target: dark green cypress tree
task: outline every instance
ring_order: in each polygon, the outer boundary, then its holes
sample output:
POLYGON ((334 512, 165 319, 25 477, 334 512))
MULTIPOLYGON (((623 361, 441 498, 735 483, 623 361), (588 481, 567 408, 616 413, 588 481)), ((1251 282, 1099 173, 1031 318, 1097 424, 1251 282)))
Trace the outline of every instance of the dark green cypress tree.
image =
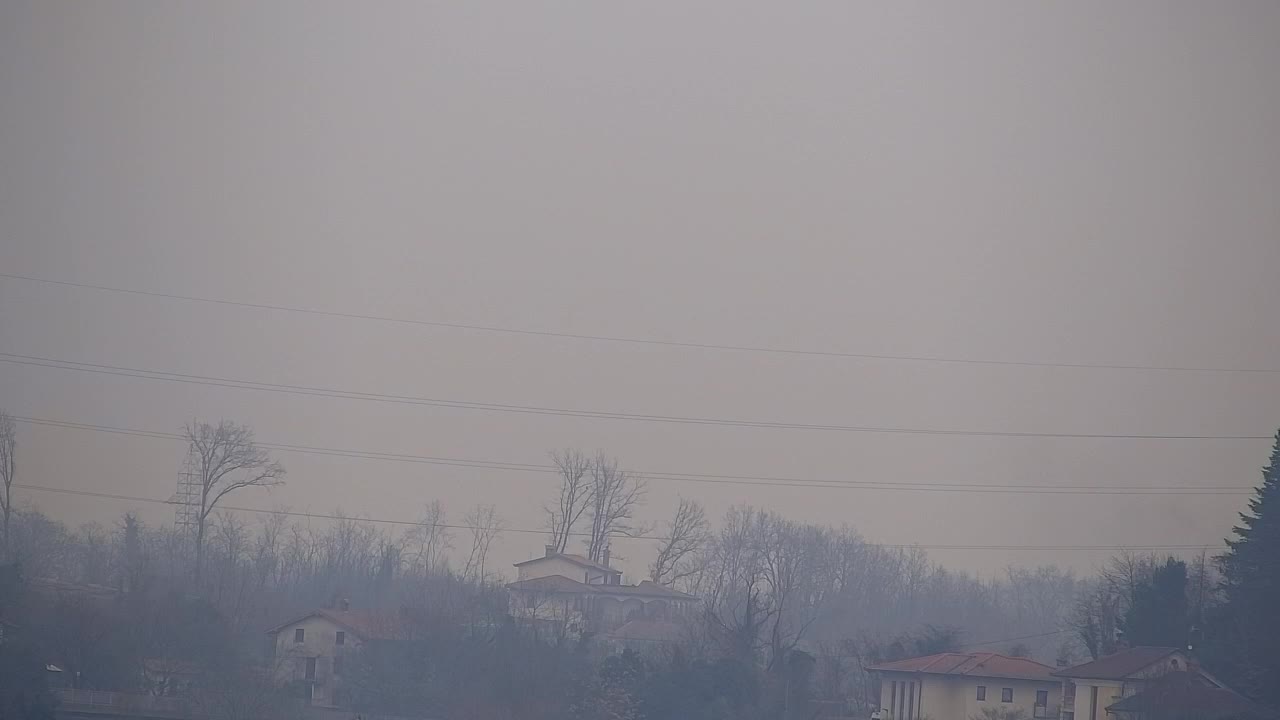
POLYGON ((1228 550, 1220 559, 1224 580, 1225 603, 1218 614, 1216 631, 1230 640, 1221 650, 1225 661, 1241 690, 1273 708, 1280 708, 1280 433, 1278 431, 1269 464, 1263 469, 1263 482, 1249 504, 1249 511, 1241 514, 1241 524, 1234 528, 1235 539, 1227 540, 1228 550))
POLYGON ((1185 563, 1170 556, 1164 565, 1156 567, 1150 579, 1145 580, 1137 587, 1131 606, 1126 614, 1124 628, 1126 638, 1132 646, 1144 646, 1185 647, 1189 641, 1190 617, 1187 598, 1187 568, 1185 563))

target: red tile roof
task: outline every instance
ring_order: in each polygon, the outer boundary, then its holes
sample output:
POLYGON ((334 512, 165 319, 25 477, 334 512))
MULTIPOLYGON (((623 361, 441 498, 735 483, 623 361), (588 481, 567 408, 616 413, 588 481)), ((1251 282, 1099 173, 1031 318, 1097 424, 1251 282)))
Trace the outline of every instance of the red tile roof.
POLYGON ((394 639, 400 636, 404 625, 401 614, 393 611, 316 609, 269 629, 266 634, 274 634, 303 620, 313 617, 322 617, 352 633, 359 638, 365 640, 375 640, 394 639))
POLYGON ((1056 671, 1055 675, 1063 677, 1097 679, 1123 679, 1135 675, 1155 663, 1179 651, 1177 648, 1140 646, 1121 651, 1095 660, 1056 671))
POLYGON ((973 653, 944 653, 879 664, 867 669, 877 671, 922 673, 1052 681, 1053 668, 1030 659, 985 652, 973 653))

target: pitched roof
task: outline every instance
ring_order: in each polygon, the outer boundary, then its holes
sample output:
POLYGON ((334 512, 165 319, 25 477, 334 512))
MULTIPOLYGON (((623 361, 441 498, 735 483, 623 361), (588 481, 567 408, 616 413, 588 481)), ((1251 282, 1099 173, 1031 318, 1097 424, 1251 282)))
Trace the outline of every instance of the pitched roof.
POLYGON ((1107 707, 1107 713, 1142 713, 1150 716, 1173 718, 1194 718, 1198 720, 1255 719, 1276 717, 1232 690, 1216 685, 1197 673, 1186 671, 1176 671, 1169 673, 1140 693, 1127 697, 1107 707))
POLYGON ((876 671, 904 672, 1038 680, 1053 680, 1051 667, 1027 658, 1014 657, 988 652, 974 653, 942 653, 879 664, 867 669, 876 671))
POLYGON ((1122 679, 1130 677, 1157 662, 1179 651, 1179 648, 1140 646, 1131 648, 1091 661, 1057 671, 1053 674, 1062 677, 1100 679, 1122 679))
POLYGON ((538 592, 589 592, 591 586, 576 580, 571 579, 561 575, 550 575, 510 583, 506 585, 511 590, 538 592))
POLYGON ((610 594, 621 594, 642 596, 663 597, 671 599, 690 600, 697 600, 696 596, 685 593, 660 585, 649 580, 645 580, 637 585, 608 585, 590 586, 594 588, 600 588, 599 592, 610 594))
POLYGON ((400 614, 392 612, 369 610, 335 610, 322 608, 313 610, 298 616, 267 630, 267 634, 274 634, 303 620, 313 617, 321 617, 351 632, 356 636, 364 640, 387 639, 396 639, 403 624, 400 614))
POLYGON ((511 590, 537 592, 572 593, 607 595, 627 595, 645 597, 664 598, 676 600, 697 600, 695 596, 671 589, 646 580, 636 585, 606 584, 588 584, 559 575, 549 575, 510 583, 506 586, 511 590))
POLYGON ((621 571, 615 569, 603 564, 590 560, 582 555, 567 553, 557 553, 559 554, 545 556, 531 559, 514 564, 515 568, 550 559, 563 559, 579 565, 583 567, 597 570, 601 572, 613 574, 621 574, 621 571))

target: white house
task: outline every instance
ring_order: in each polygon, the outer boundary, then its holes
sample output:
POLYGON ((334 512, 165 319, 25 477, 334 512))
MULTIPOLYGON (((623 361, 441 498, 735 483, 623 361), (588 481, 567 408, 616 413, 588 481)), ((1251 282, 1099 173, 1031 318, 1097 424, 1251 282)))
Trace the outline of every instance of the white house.
POLYGON ((1127 649, 1095 660, 1056 671, 1055 676, 1062 678, 1065 698, 1062 720, 1107 720, 1112 714, 1111 707, 1141 692, 1171 673, 1192 673, 1213 687, 1222 688, 1222 684, 1197 667, 1184 652, 1176 648, 1142 646, 1127 649))
POLYGON ((508 584, 510 613, 514 618, 541 623, 554 623, 571 634, 585 631, 608 632, 634 620, 670 621, 683 617, 699 604, 696 597, 659 585, 647 580, 635 585, 622 584, 622 572, 607 565, 607 553, 603 563, 597 563, 579 555, 555 552, 549 545, 544 556, 516 564, 518 581, 508 584))
POLYGON ((317 609, 283 623, 267 631, 272 643, 273 668, 281 681, 305 683, 307 695, 313 705, 333 707, 345 704, 344 676, 348 671, 349 657, 362 646, 372 641, 396 639, 401 623, 399 614, 364 610, 350 610, 344 605, 343 610, 317 609))

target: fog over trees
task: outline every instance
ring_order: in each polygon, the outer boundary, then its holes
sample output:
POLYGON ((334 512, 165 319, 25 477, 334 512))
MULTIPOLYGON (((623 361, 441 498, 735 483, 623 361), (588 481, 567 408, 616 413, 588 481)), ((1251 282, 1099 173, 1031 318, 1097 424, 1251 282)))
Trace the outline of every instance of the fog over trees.
POLYGON ((487 564, 488 549, 505 524, 491 503, 465 509, 456 525, 442 502, 424 498, 418 523, 393 526, 337 512, 324 516, 218 510, 218 501, 237 489, 278 484, 284 469, 253 443, 251 429, 224 422, 187 429, 201 472, 197 527, 146 524, 130 511, 107 523, 67 527, 30 504, 13 508, 5 542, 0 619, 21 618, 20 641, 4 645, 6 701, 30 717, 46 717, 53 701, 29 663, 50 658, 74 687, 170 696, 177 682, 156 677, 155 666, 182 666, 201 679, 181 694, 212 717, 254 718, 295 712, 298 689, 274 676, 262 645, 263 630, 314 608, 358 608, 391 617, 393 644, 354 656, 346 674, 351 708, 416 717, 521 718, 801 718, 819 707, 839 706, 858 718, 878 709, 877 679, 866 668, 877 663, 938 652, 988 650, 1062 666, 1111 653, 1126 644, 1196 648, 1210 665, 1233 674, 1255 697, 1268 700, 1276 663, 1259 649, 1269 634, 1239 642, 1248 620, 1266 625, 1275 617, 1268 575, 1275 559, 1270 527, 1280 445, 1226 555, 1178 557, 1123 551, 1085 577, 1052 565, 1009 568, 999 576, 981 577, 945 568, 920 549, 885 547, 865 540, 854 528, 811 524, 743 503, 713 521, 699 504, 682 498, 670 519, 644 521, 644 481, 601 452, 557 451, 559 482, 546 506, 548 552, 577 551, 600 563, 611 540, 647 531, 628 546, 649 548, 649 579, 701 599, 675 641, 619 651, 597 637, 512 619, 503 570, 487 564), (13 696, 14 683, 28 683, 32 689, 13 696))

